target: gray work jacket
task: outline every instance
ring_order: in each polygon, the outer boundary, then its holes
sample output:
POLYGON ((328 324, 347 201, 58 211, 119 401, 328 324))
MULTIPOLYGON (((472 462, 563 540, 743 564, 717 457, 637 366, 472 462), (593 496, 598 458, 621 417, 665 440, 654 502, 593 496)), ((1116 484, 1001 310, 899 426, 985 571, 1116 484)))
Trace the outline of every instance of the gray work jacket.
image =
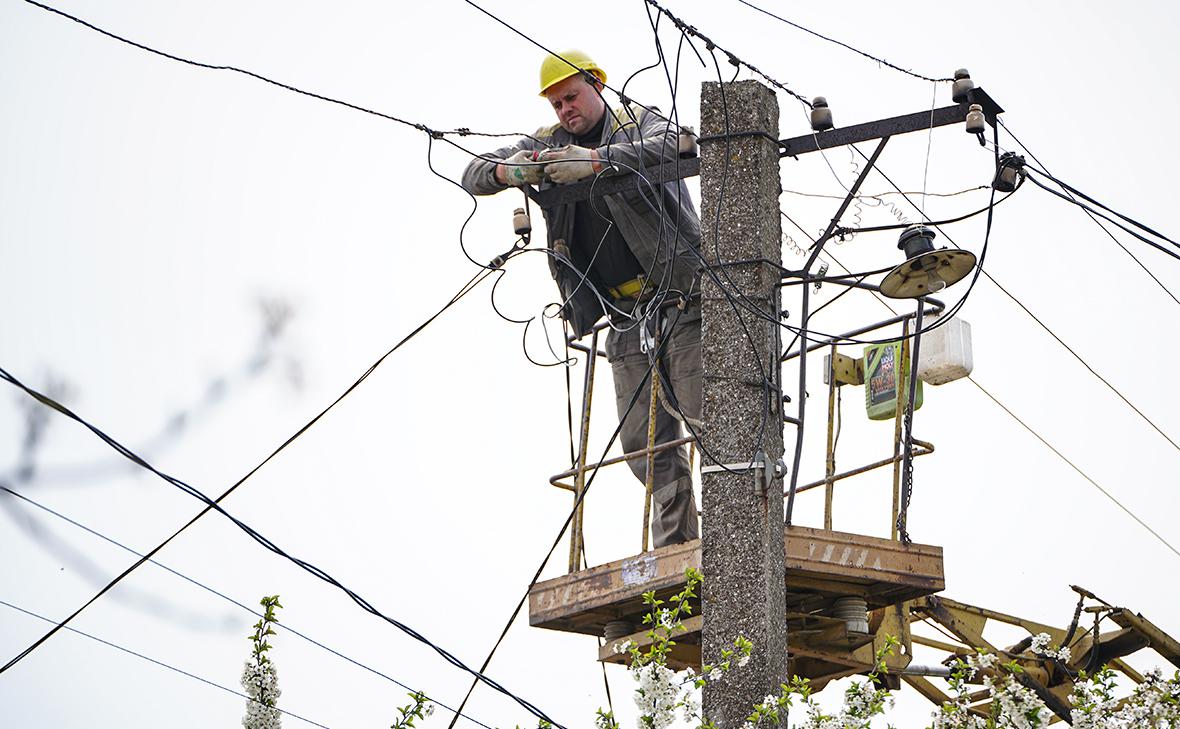
MULTIPOLYGON (((652 168, 678 159, 678 128, 653 110, 630 107, 606 112, 608 116, 597 151, 602 161, 602 176, 638 172, 635 185, 601 197, 633 254, 659 290, 688 294, 693 292, 699 266, 700 222, 683 179, 650 186, 639 176, 652 168)), ((548 235, 550 269, 565 304, 561 313, 578 337, 587 334, 604 313, 604 308, 587 280, 570 264, 567 243, 572 240, 576 204, 570 203, 543 209, 548 235)), ((507 188, 495 180, 495 160, 502 160, 523 149, 534 151, 577 143, 575 137, 558 125, 540 129, 530 137, 472 160, 464 172, 462 186, 473 195, 489 195, 507 188)), ((546 179, 538 186, 543 190, 556 185, 546 179)))

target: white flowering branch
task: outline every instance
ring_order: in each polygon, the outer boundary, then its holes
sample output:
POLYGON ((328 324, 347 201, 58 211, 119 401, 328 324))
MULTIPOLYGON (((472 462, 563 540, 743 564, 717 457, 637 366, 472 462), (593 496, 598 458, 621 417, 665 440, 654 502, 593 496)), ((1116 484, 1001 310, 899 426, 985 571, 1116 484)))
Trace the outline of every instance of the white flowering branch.
POLYGON ((272 660, 266 655, 271 646, 267 638, 275 634, 272 626, 278 622, 276 610, 282 607, 277 596, 262 597, 260 603, 264 609, 264 615, 254 626, 254 633, 248 638, 253 642, 252 657, 246 661, 240 683, 248 695, 246 714, 241 722, 246 729, 281 729, 281 715, 277 707, 277 699, 282 694, 277 684, 277 674, 272 660))
MULTIPOLYGON (((630 653, 630 672, 638 685, 633 696, 639 712, 639 724, 642 729, 666 729, 680 712, 685 721, 705 729, 712 729, 713 723, 702 717, 699 691, 707 682, 720 680, 731 669, 746 665, 754 644, 740 635, 735 641, 733 649, 724 649, 717 664, 704 664, 700 676, 689 667, 680 674, 666 665, 672 649, 676 644, 674 635, 684 630, 683 619, 692 614, 691 600, 697 597, 696 590, 704 578, 699 570, 689 568, 686 572, 686 586, 681 592, 665 600, 659 599, 654 591, 645 592, 643 599, 648 609, 643 622, 649 627, 646 636, 650 644, 646 650, 631 642, 615 645, 616 653, 630 653)), ((613 714, 599 709, 595 721, 597 729, 620 729, 613 714)))
POLYGON ((420 692, 412 692, 407 695, 411 698, 411 703, 398 708, 399 716, 389 729, 414 729, 416 721, 425 719, 433 714, 434 704, 429 702, 428 698, 420 692))
POLYGON ((762 725, 787 726, 788 713, 797 697, 807 714, 803 722, 793 724, 798 729, 868 729, 876 717, 884 714, 886 708, 893 705, 892 693, 879 680, 880 675, 888 672, 886 658, 893 653, 898 644, 897 638, 887 636, 882 646, 876 651, 874 667, 865 681, 854 681, 845 689, 843 705, 833 714, 826 714, 814 698, 809 679, 792 676, 790 684, 782 684, 779 696, 767 695, 760 704, 756 705, 742 729, 755 729, 762 725))

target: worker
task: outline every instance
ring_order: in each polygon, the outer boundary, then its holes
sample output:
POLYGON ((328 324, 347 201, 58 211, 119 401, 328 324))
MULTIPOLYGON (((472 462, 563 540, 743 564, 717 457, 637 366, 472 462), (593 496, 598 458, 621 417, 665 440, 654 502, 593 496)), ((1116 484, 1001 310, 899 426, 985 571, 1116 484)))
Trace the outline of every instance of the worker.
MULTIPOLYGON (((647 448, 651 373, 657 351, 661 406, 656 409, 655 444, 682 438, 681 421, 685 417, 695 433, 699 425, 701 394, 700 307, 698 298, 700 222, 683 180, 652 184, 636 175, 636 184, 618 192, 544 208, 551 271, 562 297, 561 315, 577 338, 586 335, 606 315, 611 323, 605 347, 612 370, 621 425, 620 440, 625 453, 647 448)), ((612 110, 602 96, 607 73, 588 55, 577 50, 545 57, 540 70, 540 93, 554 110, 558 123, 471 161, 463 175, 463 187, 476 196, 493 194, 509 188, 536 184, 541 190, 589 179, 645 171, 677 159, 680 129, 653 109, 634 105, 612 110)), ((652 536, 655 547, 685 542, 700 537, 687 448, 662 450, 654 459, 652 536)), ((628 461, 633 473, 643 483, 647 478, 647 458, 641 457, 628 461)))

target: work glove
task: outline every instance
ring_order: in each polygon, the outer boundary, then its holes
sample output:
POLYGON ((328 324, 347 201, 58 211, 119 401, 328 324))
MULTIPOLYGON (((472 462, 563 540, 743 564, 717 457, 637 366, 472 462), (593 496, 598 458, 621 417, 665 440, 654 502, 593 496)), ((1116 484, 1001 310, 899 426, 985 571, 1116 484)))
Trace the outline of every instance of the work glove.
POLYGON ((512 186, 523 186, 529 184, 535 185, 540 183, 542 179, 544 166, 535 161, 534 152, 527 150, 521 150, 498 163, 504 168, 504 175, 508 184, 512 186))
POLYGON ((549 163, 544 168, 544 174, 557 184, 568 184, 590 176, 595 173, 594 166, 595 158, 591 149, 574 145, 567 146, 543 151, 539 157, 540 161, 549 163))

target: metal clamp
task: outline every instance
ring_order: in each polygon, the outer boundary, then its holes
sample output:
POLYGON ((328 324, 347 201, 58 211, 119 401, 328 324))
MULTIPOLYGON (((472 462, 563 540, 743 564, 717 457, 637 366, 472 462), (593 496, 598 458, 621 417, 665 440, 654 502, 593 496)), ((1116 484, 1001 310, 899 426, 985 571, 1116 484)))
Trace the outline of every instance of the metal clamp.
POLYGON ((702 465, 701 470, 702 475, 710 473, 725 472, 745 472, 750 471, 755 474, 754 491, 756 495, 765 496, 770 485, 776 480, 784 478, 787 473, 787 466, 781 457, 772 463, 763 452, 759 450, 752 461, 736 463, 702 465))

